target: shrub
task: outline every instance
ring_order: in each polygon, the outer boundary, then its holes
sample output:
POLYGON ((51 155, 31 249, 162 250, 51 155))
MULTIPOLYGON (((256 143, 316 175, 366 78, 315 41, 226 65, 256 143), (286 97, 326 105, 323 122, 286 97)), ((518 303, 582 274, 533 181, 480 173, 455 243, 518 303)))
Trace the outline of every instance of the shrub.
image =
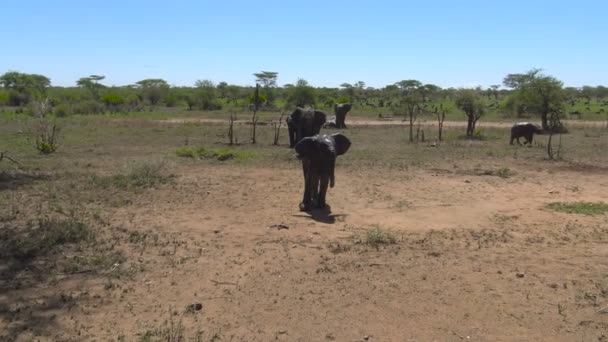
POLYGON ((608 203, 602 202, 554 202, 547 205, 548 208, 558 211, 562 212, 589 215, 598 215, 608 213, 608 203))

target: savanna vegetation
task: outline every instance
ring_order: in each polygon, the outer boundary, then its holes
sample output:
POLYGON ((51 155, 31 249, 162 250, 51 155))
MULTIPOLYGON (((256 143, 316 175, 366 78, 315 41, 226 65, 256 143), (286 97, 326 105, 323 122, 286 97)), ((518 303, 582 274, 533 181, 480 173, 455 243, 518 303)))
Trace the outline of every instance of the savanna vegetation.
POLYGON ((302 79, 291 85, 277 86, 278 73, 263 71, 253 75, 259 89, 201 80, 191 87, 175 87, 160 79, 146 79, 124 87, 106 87, 103 75, 82 76, 73 87, 54 87, 46 76, 6 71, 0 81, 0 339, 14 341, 110 340, 115 341, 343 340, 604 340, 608 326, 604 314, 608 300, 608 270, 604 264, 608 232, 605 190, 608 159, 608 131, 605 125, 608 95, 605 87, 568 88, 552 76, 536 70, 506 76, 502 86, 471 89, 444 89, 415 80, 403 80, 378 90, 360 81, 333 89, 315 87, 302 79), (354 102, 352 115, 361 121, 343 131, 354 145, 338 162, 336 186, 327 193, 332 213, 309 215, 298 212, 302 183, 301 165, 289 148, 282 116, 296 106, 314 106, 331 112, 335 103, 354 102), (553 134, 537 136, 530 147, 509 146, 510 124, 517 120, 537 121, 553 134), (552 138, 557 158, 548 159, 547 148, 552 138), (252 127, 257 125, 257 144, 251 144, 252 127))

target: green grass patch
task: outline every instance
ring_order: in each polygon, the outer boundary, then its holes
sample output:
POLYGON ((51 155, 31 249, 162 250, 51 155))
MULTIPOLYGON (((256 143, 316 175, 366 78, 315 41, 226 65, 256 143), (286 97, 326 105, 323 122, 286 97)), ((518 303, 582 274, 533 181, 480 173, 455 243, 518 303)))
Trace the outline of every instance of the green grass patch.
POLYGON ((367 232, 366 242, 367 244, 377 248, 381 245, 387 245, 396 243, 395 237, 379 228, 375 228, 367 232))
POLYGON ((588 215, 599 215, 603 214, 608 213, 608 203, 602 202, 555 202, 547 205, 548 208, 561 212, 581 214, 588 215))
POLYGON ((205 159, 216 159, 220 161, 230 160, 232 159, 240 161, 252 158, 254 157, 254 152, 250 150, 231 149, 227 148, 221 149, 209 149, 202 146, 184 146, 176 149, 176 154, 180 157, 196 158, 205 159))

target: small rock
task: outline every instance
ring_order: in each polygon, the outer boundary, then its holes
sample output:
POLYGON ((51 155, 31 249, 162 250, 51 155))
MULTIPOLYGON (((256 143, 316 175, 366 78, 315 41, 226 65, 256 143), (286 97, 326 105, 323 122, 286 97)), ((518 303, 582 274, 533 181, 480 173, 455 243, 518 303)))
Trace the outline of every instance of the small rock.
POLYGON ((467 179, 466 181, 465 179, 465 183, 471 183, 471 181, 467 179))
POLYGON ((278 333, 281 334, 287 334, 287 330, 279 330, 278 333))
POLYGON ((519 272, 515 274, 517 275, 516 276, 519 278, 523 278, 525 274, 520 272, 519 272))
POLYGON ((367 335, 362 338, 366 341, 368 341, 370 337, 367 335))
POLYGON ((215 229, 213 232, 216 234, 220 233, 221 231, 219 229, 215 229))

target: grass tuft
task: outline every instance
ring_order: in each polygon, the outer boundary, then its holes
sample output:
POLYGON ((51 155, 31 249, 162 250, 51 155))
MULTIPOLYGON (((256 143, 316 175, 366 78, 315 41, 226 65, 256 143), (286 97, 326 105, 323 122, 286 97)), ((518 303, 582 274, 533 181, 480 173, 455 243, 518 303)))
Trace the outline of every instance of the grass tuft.
POLYGON ((547 205, 547 207, 556 211, 570 213, 582 214, 587 215, 600 215, 608 212, 608 203, 602 202, 554 202, 547 205))
POLYGON ((379 247, 381 245, 396 244, 396 239, 389 233, 384 231, 379 228, 375 228, 367 232, 367 236, 366 241, 367 244, 375 247, 379 247))
POLYGON ((63 219, 41 218, 38 222, 32 223, 22 232, 18 233, 14 230, 4 229, 0 231, 0 258, 5 259, 30 259, 49 252, 62 245, 94 241, 95 235, 92 229, 85 224, 72 218, 63 219))

